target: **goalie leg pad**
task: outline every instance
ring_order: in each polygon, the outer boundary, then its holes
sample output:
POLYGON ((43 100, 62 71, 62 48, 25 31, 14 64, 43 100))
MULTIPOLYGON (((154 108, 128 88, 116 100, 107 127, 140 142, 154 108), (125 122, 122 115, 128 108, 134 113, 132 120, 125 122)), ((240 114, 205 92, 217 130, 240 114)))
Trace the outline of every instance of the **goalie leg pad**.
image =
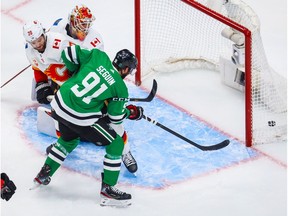
POLYGON ((43 133, 50 136, 57 138, 58 138, 57 134, 56 133, 55 124, 56 124, 54 119, 50 116, 50 109, 49 109, 45 107, 41 106, 37 108, 37 128, 38 132, 43 133))

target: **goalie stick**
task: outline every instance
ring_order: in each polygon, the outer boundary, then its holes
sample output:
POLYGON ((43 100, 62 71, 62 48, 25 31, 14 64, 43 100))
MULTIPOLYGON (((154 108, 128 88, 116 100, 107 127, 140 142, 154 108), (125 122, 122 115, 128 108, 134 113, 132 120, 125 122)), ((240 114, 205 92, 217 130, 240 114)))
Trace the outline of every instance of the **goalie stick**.
POLYGON ((218 150, 223 148, 229 145, 230 141, 229 140, 225 140, 219 143, 208 146, 203 146, 194 142, 183 136, 174 131, 167 127, 161 124, 155 120, 154 120, 147 116, 143 115, 143 118, 149 122, 159 127, 172 134, 185 141, 203 151, 207 151, 218 150))
MULTIPOLYGON (((112 98, 113 101, 125 101, 129 102, 127 101, 142 102, 151 102, 155 96, 157 91, 157 83, 155 79, 153 79, 153 84, 151 90, 149 94, 146 98, 112 98)), ((53 101, 52 100, 54 96, 55 95, 49 95, 48 97, 47 95, 47 100, 49 101, 53 101)))

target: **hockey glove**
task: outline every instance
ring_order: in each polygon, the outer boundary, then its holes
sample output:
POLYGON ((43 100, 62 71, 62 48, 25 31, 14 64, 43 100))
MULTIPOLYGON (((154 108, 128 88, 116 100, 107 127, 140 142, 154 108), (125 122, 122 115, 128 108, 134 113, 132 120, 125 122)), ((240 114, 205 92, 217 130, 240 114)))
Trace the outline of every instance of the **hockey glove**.
POLYGON ((36 86, 35 88, 37 96, 37 101, 41 104, 48 104, 50 103, 47 98, 47 96, 52 95, 53 95, 53 92, 49 84, 47 83, 49 82, 38 82, 37 84, 36 82, 36 86))
POLYGON ((143 111, 144 111, 142 107, 141 106, 129 105, 125 108, 129 109, 130 112, 130 116, 129 114, 128 119, 133 120, 140 120, 143 116, 143 111))
POLYGON ((13 181, 11 181, 7 175, 8 174, 2 173, 1 174, 1 198, 6 200, 7 201, 11 198, 14 193, 15 193, 16 187, 13 181))

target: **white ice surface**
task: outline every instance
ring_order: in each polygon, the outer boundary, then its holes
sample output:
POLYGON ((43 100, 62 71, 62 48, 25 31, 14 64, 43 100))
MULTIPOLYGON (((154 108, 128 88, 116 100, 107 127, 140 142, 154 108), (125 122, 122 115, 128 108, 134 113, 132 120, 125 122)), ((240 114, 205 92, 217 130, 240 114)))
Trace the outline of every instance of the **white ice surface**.
MULTIPOLYGON (((1 90, 1 170, 7 173, 15 182, 18 188, 14 197, 8 202, 1 200, 1 215, 8 216, 31 215, 35 216, 113 215, 133 215, 154 216, 163 215, 172 216, 176 215, 215 216, 287 216, 287 143, 275 143, 267 145, 256 146, 255 148, 262 152, 263 156, 255 160, 229 167, 170 187, 164 190, 151 190, 130 186, 121 186, 120 189, 128 191, 133 195, 133 205, 126 209, 104 208, 99 206, 99 198, 100 182, 92 178, 61 168, 53 178, 53 184, 42 190, 28 191, 33 179, 39 170, 45 159, 44 155, 39 155, 21 134, 18 126, 17 117, 21 109, 34 103, 30 101, 30 82, 33 75, 30 69, 20 75, 1 90)), ((235 137, 243 140, 244 135, 243 119, 243 96, 235 91, 226 91, 224 87, 217 84, 220 79, 216 74, 211 74, 179 72, 180 73, 167 75, 161 74, 155 75, 159 86, 158 95, 189 112, 196 114, 235 137), (230 107, 223 107, 221 111, 216 109, 214 113, 223 112, 227 113, 227 118, 217 119, 214 114, 204 109, 217 101, 214 97, 210 104, 202 104, 201 98, 211 94, 209 87, 213 83, 220 86, 215 95, 225 94, 225 98, 234 101, 230 107), (188 79, 192 81, 198 79, 204 81, 197 84, 205 86, 206 91, 194 92, 187 86, 182 84, 188 79), (183 95, 184 91, 192 94, 183 95)), ((1 85, 29 64, 24 53, 24 41, 22 35, 22 25, 28 20, 38 18, 47 28, 57 17, 66 17, 71 8, 81 1, 60 1, 52 0, 48 1, 34 0, 1 0, 1 85)), ((133 49, 133 0, 96 0, 84 0, 80 2, 90 6, 96 16, 95 24, 105 40, 105 50, 112 56, 119 50, 123 48, 133 49)), ((246 0, 248 4, 252 6, 259 16, 262 24, 261 29, 263 42, 270 65, 277 71, 287 77, 287 2, 283 0, 266 1, 246 0)), ((142 85, 149 87, 151 80, 145 80, 142 85)))

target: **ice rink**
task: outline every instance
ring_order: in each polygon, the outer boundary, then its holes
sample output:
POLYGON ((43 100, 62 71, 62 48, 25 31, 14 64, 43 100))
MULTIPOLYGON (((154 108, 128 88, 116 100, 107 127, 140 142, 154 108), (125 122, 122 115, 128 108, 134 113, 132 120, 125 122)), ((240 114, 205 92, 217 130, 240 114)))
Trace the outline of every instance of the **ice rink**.
MULTIPOLYGON (((132 193, 133 203, 129 208, 121 209, 99 206, 100 176, 102 166, 103 148, 96 149, 88 144, 80 145, 53 177, 50 186, 29 192, 33 179, 40 169, 45 159, 44 150, 48 144, 54 142, 55 138, 37 134, 35 127, 35 110, 39 104, 30 100, 32 72, 30 67, 1 90, 1 172, 6 172, 17 185, 16 193, 9 202, 1 200, 1 215, 6 216, 32 215, 51 216, 101 215, 154 216, 163 215, 172 216, 176 215, 215 216, 287 216, 287 143, 273 143, 246 148, 243 143, 244 139, 244 97, 242 93, 229 89, 221 84, 219 73, 208 71, 184 71, 166 74, 157 74, 144 81, 141 88, 135 87, 131 81, 126 81, 132 96, 145 96, 151 87, 152 79, 156 79, 158 83, 157 97, 150 103, 141 104, 144 108, 146 114, 189 138, 201 143, 217 142, 227 138, 231 140, 231 144, 223 150, 214 152, 203 152, 184 142, 144 120, 137 122, 127 122, 131 148, 139 164, 139 169, 135 177, 122 168, 119 183, 119 189, 132 193), (230 101, 230 105, 226 107, 215 106, 218 100, 230 101), (204 91, 191 92, 191 86, 202 86, 204 91), (226 113, 225 119, 217 117, 216 112, 226 113), (214 98, 208 101, 202 100, 213 93, 214 98), (207 108, 215 107, 214 112, 207 108)), ((104 38, 106 51, 112 59, 117 51, 124 48, 134 50, 133 15, 133 0, 85 0, 81 1, 1 0, 1 85, 28 65, 24 49, 25 42, 22 33, 22 26, 27 20, 38 19, 47 28, 58 18, 67 16, 71 9, 77 4, 82 3, 90 7, 96 18, 95 25, 104 38)), ((287 2, 283 0, 268 2, 253 0, 245 0, 259 16, 261 23, 261 33, 266 55, 271 67, 287 78, 287 2)))

